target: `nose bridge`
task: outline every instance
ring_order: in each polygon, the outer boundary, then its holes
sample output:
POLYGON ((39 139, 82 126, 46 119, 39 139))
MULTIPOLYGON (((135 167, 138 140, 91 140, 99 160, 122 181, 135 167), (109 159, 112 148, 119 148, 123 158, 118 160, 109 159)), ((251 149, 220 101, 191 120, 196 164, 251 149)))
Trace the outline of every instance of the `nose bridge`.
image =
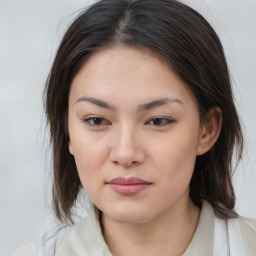
POLYGON ((116 149, 124 154, 132 153, 135 149, 136 147, 136 143, 135 139, 136 135, 136 128, 131 125, 123 124, 118 127, 117 135, 115 143, 116 145, 115 144, 116 149))
POLYGON ((128 166, 134 163, 139 163, 143 161, 144 157, 143 150, 138 140, 138 130, 134 125, 128 124, 120 124, 115 132, 115 137, 113 142, 113 146, 111 152, 111 160, 114 162, 124 166, 128 166))

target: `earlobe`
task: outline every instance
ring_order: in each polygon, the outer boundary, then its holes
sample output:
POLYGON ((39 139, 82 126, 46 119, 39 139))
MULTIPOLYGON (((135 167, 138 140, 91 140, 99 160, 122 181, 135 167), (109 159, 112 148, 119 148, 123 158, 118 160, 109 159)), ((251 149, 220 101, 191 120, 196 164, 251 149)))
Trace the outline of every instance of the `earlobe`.
POLYGON ((198 145, 197 150, 197 155, 201 155, 209 151, 216 142, 220 134, 221 129, 222 125, 222 112, 220 108, 219 107, 215 107, 211 109, 210 109, 207 115, 207 117, 205 122, 202 126, 198 145))
POLYGON ((69 140, 68 145, 70 154, 73 155, 73 149, 70 141, 69 140))

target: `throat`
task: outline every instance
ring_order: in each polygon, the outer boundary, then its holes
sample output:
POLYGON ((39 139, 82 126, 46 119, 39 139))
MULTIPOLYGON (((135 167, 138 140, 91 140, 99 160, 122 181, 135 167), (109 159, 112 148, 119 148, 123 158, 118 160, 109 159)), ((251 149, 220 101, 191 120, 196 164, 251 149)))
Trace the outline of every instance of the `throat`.
POLYGON ((158 255, 165 256, 180 256, 185 252, 191 241, 195 232, 199 219, 200 213, 200 209, 193 205, 189 212, 184 211, 184 213, 177 216, 169 217, 167 222, 166 219, 153 222, 138 224, 130 224, 117 222, 100 212, 100 220, 103 236, 108 247, 113 256, 119 256, 142 255, 153 256, 158 255))

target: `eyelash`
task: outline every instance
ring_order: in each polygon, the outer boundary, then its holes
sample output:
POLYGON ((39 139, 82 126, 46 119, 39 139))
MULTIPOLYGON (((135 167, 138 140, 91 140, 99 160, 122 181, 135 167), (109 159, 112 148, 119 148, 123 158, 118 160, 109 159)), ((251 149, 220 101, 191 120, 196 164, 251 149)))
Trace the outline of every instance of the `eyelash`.
MULTIPOLYGON (((99 116, 93 116, 85 119, 83 119, 83 122, 90 126, 97 128, 107 125, 111 125, 112 124, 105 119, 99 116), (96 124, 95 121, 101 123, 96 124)), ((173 119, 162 117, 154 117, 145 123, 146 124, 153 125, 159 127, 161 127, 169 124, 175 122, 173 119), (155 121, 161 122, 161 124, 150 124, 150 122, 154 122, 155 121)))
POLYGON ((83 122, 89 125, 90 126, 96 127, 99 126, 110 124, 110 122, 109 122, 105 119, 101 117, 97 116, 92 116, 94 117, 89 117, 85 119, 83 119, 83 122), (90 123, 96 121, 96 120, 98 121, 104 122, 104 124, 101 123, 101 124, 90 123))
POLYGON ((161 117, 155 117, 151 118, 148 122, 145 123, 147 124, 153 121, 157 121, 156 120, 160 121, 164 121, 164 123, 162 124, 152 124, 152 125, 160 127, 163 126, 167 125, 174 122, 174 120, 169 118, 161 117))

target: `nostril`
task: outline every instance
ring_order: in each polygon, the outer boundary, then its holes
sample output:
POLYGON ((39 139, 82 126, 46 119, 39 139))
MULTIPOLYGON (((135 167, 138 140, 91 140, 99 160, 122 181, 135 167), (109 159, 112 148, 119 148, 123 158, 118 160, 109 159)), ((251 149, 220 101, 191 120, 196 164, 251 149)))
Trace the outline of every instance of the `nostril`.
POLYGON ((118 161, 113 161, 114 164, 117 165, 119 164, 118 161))
POLYGON ((114 165, 118 165, 122 166, 126 168, 133 167, 139 164, 139 162, 138 161, 134 161, 124 162, 118 161, 114 160, 116 161, 112 161, 114 165))

